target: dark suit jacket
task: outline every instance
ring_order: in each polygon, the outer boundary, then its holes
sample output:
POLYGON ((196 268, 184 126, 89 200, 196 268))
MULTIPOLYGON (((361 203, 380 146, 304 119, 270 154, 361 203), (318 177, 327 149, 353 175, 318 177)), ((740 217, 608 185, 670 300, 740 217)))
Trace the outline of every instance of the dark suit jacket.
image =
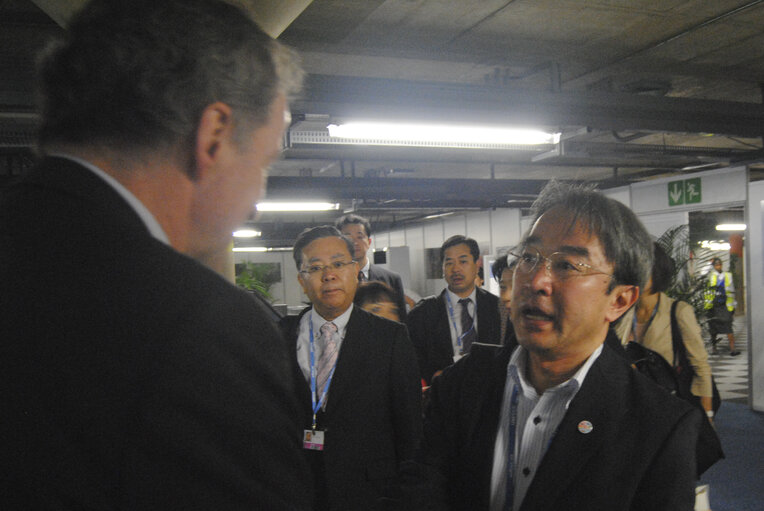
MULTIPOLYGON (((412 459, 421 437, 421 394, 414 353, 404 325, 371 314, 355 306, 349 320, 329 392, 326 411, 318 413, 318 428, 326 431, 324 452, 305 451, 318 483, 316 509, 349 510, 375 509, 379 498, 389 492, 396 483, 398 466, 401 462, 412 459)), ((305 429, 310 427, 312 417, 310 387, 297 363, 296 346, 300 318, 308 312, 310 307, 298 317, 286 317, 282 322, 293 363, 292 375, 297 384, 302 410, 300 416, 305 429)))
POLYGON ((406 309, 405 294, 403 288, 401 277, 396 273, 378 265, 370 264, 369 271, 369 281, 380 281, 385 283, 391 287, 396 294, 397 298, 397 304, 401 321, 405 322, 407 315, 406 309))
MULTIPOLYGON (((452 364, 454 355, 450 327, 450 319, 447 311, 446 294, 445 288, 439 296, 431 296, 424 299, 410 312, 407 322, 410 336, 416 350, 419 364, 421 378, 429 384, 434 373, 452 364)), ((477 326, 478 342, 486 344, 501 344, 501 327, 498 306, 498 298, 489 292, 477 287, 476 300, 478 322, 477 326)))
MULTIPOLYGON (((588 373, 580 390, 572 401, 534 477, 520 510, 634 510, 692 510, 694 506, 695 446, 701 417, 697 410, 669 394, 634 370, 607 345, 588 373), (591 422, 594 429, 588 434, 579 433, 578 424, 584 420, 591 422)), ((494 446, 510 354, 505 346, 497 355, 478 349, 445 371, 433 384, 430 406, 427 410, 421 462, 432 469, 435 493, 431 498, 437 509, 488 510, 494 446)))
POLYGON ((151 237, 141 220, 119 195, 100 178, 71 161, 51 157, 0 196, 0 400, 3 418, 0 425, 0 509, 307 509, 312 499, 307 465, 300 452, 301 424, 297 424, 298 407, 293 383, 283 377, 290 365, 278 329, 254 299, 205 267, 151 237))

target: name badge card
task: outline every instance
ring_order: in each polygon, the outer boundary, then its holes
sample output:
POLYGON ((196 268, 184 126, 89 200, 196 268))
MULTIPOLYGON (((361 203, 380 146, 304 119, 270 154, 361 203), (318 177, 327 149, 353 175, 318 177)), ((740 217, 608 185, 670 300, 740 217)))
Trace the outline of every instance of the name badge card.
POLYGON ((324 431, 309 429, 305 429, 303 437, 303 449, 323 451, 324 447, 324 431))

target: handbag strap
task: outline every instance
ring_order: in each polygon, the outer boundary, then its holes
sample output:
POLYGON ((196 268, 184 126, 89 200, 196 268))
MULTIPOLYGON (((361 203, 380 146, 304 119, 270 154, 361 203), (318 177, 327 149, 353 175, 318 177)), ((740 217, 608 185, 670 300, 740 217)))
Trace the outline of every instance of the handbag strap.
POLYGON ((672 303, 670 316, 671 320, 672 345, 672 349, 674 356, 672 365, 675 369, 680 363, 680 357, 685 356, 685 349, 682 338, 680 329, 676 317, 676 309, 679 302, 680 301, 676 300, 672 303))

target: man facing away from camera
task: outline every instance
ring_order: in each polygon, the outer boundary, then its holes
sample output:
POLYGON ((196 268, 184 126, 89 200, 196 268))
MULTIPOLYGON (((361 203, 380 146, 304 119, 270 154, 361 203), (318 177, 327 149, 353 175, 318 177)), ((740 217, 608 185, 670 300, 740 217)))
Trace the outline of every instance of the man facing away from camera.
POLYGON ((279 155, 287 114, 287 100, 301 74, 289 52, 261 31, 243 11, 217 0, 107 1, 92 1, 72 20, 64 40, 44 57, 41 73, 43 102, 39 140, 42 162, 0 196, 0 340, 0 400, 3 410, 0 430, 0 509, 310 509, 312 494, 309 470, 299 450, 298 403, 288 373, 287 353, 278 330, 259 303, 198 262, 226 248, 233 229, 248 216, 265 189, 266 167, 279 155))

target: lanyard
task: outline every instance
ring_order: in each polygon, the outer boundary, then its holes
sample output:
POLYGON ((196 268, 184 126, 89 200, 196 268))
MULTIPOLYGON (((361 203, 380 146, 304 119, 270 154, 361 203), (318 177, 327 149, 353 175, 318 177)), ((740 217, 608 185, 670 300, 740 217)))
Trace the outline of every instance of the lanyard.
MULTIPOLYGON (((650 326, 652 321, 656 315, 657 311, 660 301, 660 296, 659 296, 649 319, 647 323, 646 327, 644 331, 646 333, 650 326)), ((632 321, 632 334, 635 342, 640 342, 637 338, 637 333, 636 329, 637 323, 637 312, 635 311, 632 321)))
POLYGON ((310 361, 310 380, 312 403, 312 429, 316 431, 316 416, 318 411, 321 407, 326 399, 329 387, 333 377, 334 372, 336 368, 338 357, 331 370, 321 394, 317 400, 317 370, 315 358, 315 353, 314 334, 312 316, 309 319, 310 361))
POLYGON ((446 291, 446 295, 449 315, 455 333, 457 333, 457 344, 460 352, 463 344, 462 340, 466 335, 474 329, 475 322, 473 317, 471 328, 464 332, 459 336, 457 326, 455 320, 455 316, 451 300, 448 291, 446 291))
POLYGON ((517 425, 517 411, 519 395, 518 383, 515 381, 510 402, 509 417, 509 435, 507 447, 507 451, 506 488, 504 509, 513 510, 514 488, 514 475, 515 465, 514 461, 515 449, 515 441, 517 425))

